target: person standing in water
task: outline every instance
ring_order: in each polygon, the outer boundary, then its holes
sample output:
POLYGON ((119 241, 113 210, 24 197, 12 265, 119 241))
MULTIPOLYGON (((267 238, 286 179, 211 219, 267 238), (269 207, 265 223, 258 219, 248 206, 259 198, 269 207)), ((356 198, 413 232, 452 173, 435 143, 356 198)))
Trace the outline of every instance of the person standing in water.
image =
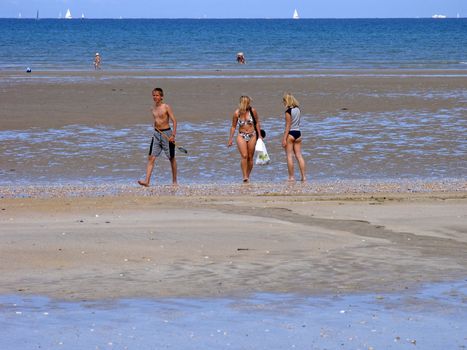
POLYGON ((94 64, 95 70, 96 70, 100 69, 101 61, 101 57, 99 53, 96 53, 95 56, 94 60, 94 64))
POLYGON ((164 94, 163 90, 160 88, 155 88, 152 92, 154 103, 154 105, 151 110, 154 122, 154 133, 151 140, 146 171, 146 177, 144 181, 140 180, 139 179, 138 184, 145 187, 149 186, 151 177, 155 164, 156 158, 164 151, 171 164, 172 176, 172 181, 175 186, 177 183, 177 165, 175 157, 175 139, 177 126, 177 122, 171 107, 167 104, 163 102, 164 94), (171 122, 173 129, 169 126, 171 122))
POLYGON ((244 52, 238 52, 236 58, 237 63, 241 64, 245 64, 246 62, 245 57, 243 53, 244 52))
POLYGON ((301 113, 299 107, 299 103, 295 97, 290 93, 285 93, 283 96, 283 103, 286 108, 285 115, 285 128, 282 141, 282 145, 285 149, 287 158, 288 176, 288 181, 295 181, 294 172, 294 155, 299 166, 301 177, 301 181, 306 182, 306 164, 301 152, 302 138, 300 127, 301 113))
POLYGON ((237 145, 241 158, 241 167, 244 183, 249 183, 250 174, 253 168, 255 147, 257 138, 262 138, 261 131, 260 133, 261 127, 259 117, 255 108, 251 107, 251 98, 248 96, 241 96, 239 106, 235 111, 233 116, 228 143, 228 147, 232 146, 235 131, 238 125, 237 145))

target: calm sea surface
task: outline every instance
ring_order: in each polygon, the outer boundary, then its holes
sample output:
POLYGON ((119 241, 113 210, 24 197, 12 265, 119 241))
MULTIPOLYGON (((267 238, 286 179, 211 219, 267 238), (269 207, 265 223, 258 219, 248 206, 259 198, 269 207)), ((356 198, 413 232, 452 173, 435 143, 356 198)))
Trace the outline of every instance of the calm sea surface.
POLYGON ((0 19, 0 69, 23 69, 30 67, 35 70, 89 70, 95 51, 101 53, 106 69, 239 69, 234 61, 236 52, 244 51, 248 63, 240 69, 314 69, 335 68, 397 68, 420 69, 426 68, 467 69, 467 19, 303 19, 299 20, 277 19, 225 19, 221 20, 173 19, 92 20, 26 19, 0 19))

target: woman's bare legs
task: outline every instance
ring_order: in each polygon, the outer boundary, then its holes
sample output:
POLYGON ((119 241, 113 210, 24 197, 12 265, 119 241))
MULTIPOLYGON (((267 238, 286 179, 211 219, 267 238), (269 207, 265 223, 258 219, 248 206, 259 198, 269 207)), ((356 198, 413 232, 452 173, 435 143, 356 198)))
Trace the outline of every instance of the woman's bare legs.
POLYGON ((286 150, 287 162, 289 181, 295 181, 294 172, 294 155, 297 160, 301 176, 301 181, 306 182, 306 164, 304 159, 301 153, 301 146, 302 142, 301 138, 295 139, 289 134, 287 138, 286 150))
POLYGON ((241 157, 241 161, 240 163, 244 182, 248 182, 249 177, 248 176, 248 143, 244 140, 242 136, 238 135, 237 138, 237 146, 241 157))
POLYGON ((302 142, 301 138, 299 138, 294 141, 293 146, 293 151, 297 160, 298 163, 301 176, 301 181, 304 182, 306 181, 306 163, 302 155, 301 150, 301 146, 302 142))
POLYGON ((250 174, 253 168, 254 162, 254 156, 256 140, 256 137, 252 137, 247 143, 241 135, 237 135, 237 145, 241 158, 241 166, 243 178, 244 183, 249 181, 250 174))
POLYGON ((294 153, 294 140, 295 140, 292 136, 288 135, 287 139, 287 143, 285 148, 287 161, 288 175, 288 181, 295 181, 294 172, 294 161, 293 157, 294 153))
POLYGON ((249 180, 250 175, 254 165, 254 157, 256 142, 256 136, 253 136, 247 143, 248 156, 248 160, 247 165, 248 163, 247 172, 247 177, 249 180))

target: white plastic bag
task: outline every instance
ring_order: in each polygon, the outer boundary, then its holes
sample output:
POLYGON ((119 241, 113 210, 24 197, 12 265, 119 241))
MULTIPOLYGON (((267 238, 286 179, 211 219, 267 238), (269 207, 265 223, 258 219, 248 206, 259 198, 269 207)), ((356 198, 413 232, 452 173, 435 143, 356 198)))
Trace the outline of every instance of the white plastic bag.
POLYGON ((264 141, 262 139, 258 139, 255 146, 256 155, 256 159, 255 163, 258 165, 265 165, 269 163, 270 162, 270 158, 267 151, 264 141))

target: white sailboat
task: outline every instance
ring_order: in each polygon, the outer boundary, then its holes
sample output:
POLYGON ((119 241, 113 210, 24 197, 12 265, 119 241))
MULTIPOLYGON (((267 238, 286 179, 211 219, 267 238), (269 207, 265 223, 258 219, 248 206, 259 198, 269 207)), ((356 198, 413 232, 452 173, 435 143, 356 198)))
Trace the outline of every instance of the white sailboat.
POLYGON ((448 17, 446 15, 438 14, 434 14, 432 17, 432 18, 437 19, 444 19, 448 17))
POLYGON ((298 13, 297 9, 295 9, 293 15, 293 19, 299 19, 300 18, 298 13))
POLYGON ((65 19, 72 19, 71 13, 69 8, 68 10, 67 8, 66 16, 65 14, 65 19))
POLYGON ((81 18, 81 19, 85 19, 85 17, 84 13, 82 13, 81 18))

